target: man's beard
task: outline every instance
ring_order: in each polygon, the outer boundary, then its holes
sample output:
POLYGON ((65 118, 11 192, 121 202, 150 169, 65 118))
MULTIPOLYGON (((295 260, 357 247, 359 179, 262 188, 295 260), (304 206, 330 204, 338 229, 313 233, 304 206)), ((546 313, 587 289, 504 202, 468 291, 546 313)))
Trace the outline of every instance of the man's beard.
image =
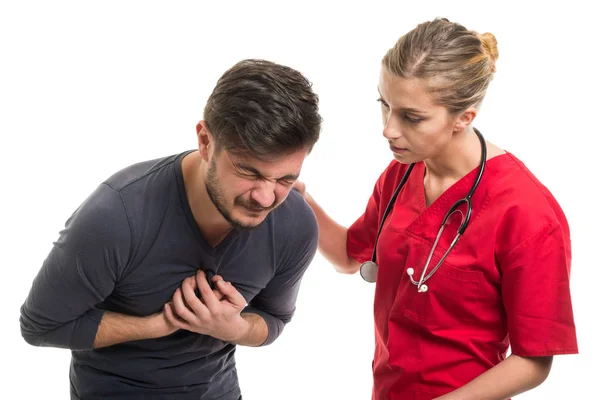
MULTIPOLYGON (((245 224, 233 218, 230 211, 227 207, 225 197, 218 181, 216 174, 216 166, 214 158, 212 158, 206 177, 205 186, 209 197, 219 212, 232 226, 236 230, 250 230, 259 226, 263 222, 253 225, 245 224)), ((242 197, 238 197, 234 200, 234 204, 244 207, 252 211, 270 211, 275 207, 276 201, 269 207, 265 208, 256 202, 252 200, 249 202, 245 201, 242 197)))

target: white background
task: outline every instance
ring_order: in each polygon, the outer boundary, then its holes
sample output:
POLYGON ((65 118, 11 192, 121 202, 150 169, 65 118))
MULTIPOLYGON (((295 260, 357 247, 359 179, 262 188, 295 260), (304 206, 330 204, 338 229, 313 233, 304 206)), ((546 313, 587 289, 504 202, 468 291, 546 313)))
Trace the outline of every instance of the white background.
MULTIPOLYGON (((599 280, 597 184, 598 96, 599 91, 597 18, 586 1, 546 2, 439 1, 347 2, 249 2, 57 1, 2 1, 0 8, 0 132, 2 299, 0 398, 67 399, 69 351, 31 347, 22 340, 19 330, 19 309, 42 262, 69 215, 103 179, 130 163, 180 152, 195 147, 195 124, 201 117, 204 103, 220 74, 242 58, 264 58, 289 65, 303 72, 312 82, 321 99, 321 111, 325 121, 321 140, 306 162, 302 175, 315 199, 338 221, 348 226, 362 213, 377 177, 392 158, 382 136, 377 91, 380 58, 399 36, 419 23, 442 15, 479 32, 491 31, 500 43, 497 73, 475 124, 489 140, 518 155, 555 195, 570 221, 573 242, 572 293, 581 354, 556 357, 552 374, 541 387, 518 398, 527 399, 599 398, 595 384, 599 375, 598 284, 599 280)), ((374 287, 355 276, 339 275, 318 255, 305 277, 295 317, 275 344, 264 348, 239 348, 237 357, 240 380, 245 399, 370 399, 373 346, 372 301, 374 287)))

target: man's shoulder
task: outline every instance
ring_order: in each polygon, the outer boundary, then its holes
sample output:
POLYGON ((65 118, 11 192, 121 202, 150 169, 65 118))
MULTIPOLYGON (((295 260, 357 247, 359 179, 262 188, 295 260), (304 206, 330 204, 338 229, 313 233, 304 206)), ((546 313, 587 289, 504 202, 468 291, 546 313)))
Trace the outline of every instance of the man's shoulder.
POLYGON ((301 194, 294 189, 292 189, 286 199, 275 211, 278 218, 282 217, 287 220, 303 220, 308 219, 316 223, 316 217, 312 209, 304 199, 301 194))
POLYGON ((114 173, 103 182, 119 192, 132 185, 147 178, 153 177, 166 171, 172 177, 173 170, 178 160, 193 150, 189 150, 184 152, 138 162, 125 167, 114 173))
POLYGON ((275 223, 277 236, 283 236, 293 242, 309 240, 318 240, 318 226, 316 217, 312 209, 300 194, 296 190, 292 189, 284 202, 277 208, 273 212, 273 216, 275 223))

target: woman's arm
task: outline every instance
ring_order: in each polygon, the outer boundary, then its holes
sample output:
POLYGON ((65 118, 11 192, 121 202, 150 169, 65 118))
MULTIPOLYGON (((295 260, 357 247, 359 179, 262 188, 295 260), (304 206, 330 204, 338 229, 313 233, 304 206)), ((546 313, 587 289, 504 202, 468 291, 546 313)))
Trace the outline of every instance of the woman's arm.
POLYGON ((532 389, 543 383, 550 373, 553 357, 521 357, 513 354, 500 363, 460 388, 436 399, 437 400, 502 400, 507 399, 532 389))

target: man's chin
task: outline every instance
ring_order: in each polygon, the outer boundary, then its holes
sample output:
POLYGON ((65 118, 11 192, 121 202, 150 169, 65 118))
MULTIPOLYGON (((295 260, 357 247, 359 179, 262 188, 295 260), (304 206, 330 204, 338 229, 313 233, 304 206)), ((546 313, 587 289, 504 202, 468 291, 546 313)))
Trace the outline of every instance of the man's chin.
POLYGON ((263 223, 269 213, 265 211, 261 212, 257 212, 247 211, 233 219, 233 223, 235 228, 243 230, 248 230, 253 229, 257 227, 263 223))

